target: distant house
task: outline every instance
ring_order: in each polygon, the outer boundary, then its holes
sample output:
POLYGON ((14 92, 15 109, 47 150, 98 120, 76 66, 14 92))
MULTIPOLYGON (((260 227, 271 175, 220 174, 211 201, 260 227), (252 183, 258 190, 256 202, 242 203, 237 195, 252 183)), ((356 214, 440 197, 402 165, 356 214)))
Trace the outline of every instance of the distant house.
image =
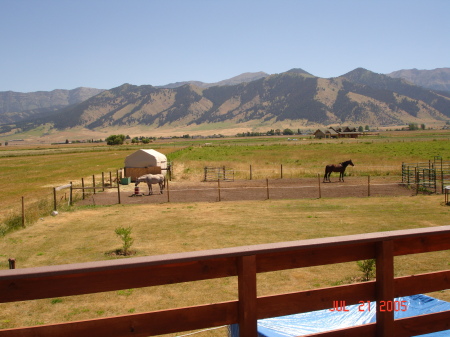
POLYGON ((363 133, 359 132, 358 132, 356 127, 347 127, 343 128, 339 127, 331 127, 327 129, 318 129, 313 133, 314 137, 318 139, 327 138, 359 138, 357 137, 363 133))

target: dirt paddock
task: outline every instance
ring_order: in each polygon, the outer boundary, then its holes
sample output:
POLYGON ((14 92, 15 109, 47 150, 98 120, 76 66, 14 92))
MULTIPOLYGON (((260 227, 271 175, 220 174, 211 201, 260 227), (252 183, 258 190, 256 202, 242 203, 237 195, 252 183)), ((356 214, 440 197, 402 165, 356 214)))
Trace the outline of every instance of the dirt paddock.
MULTIPOLYGON (((365 197, 390 196, 411 196, 416 192, 406 187, 398 177, 382 177, 370 178, 370 183, 368 177, 347 177, 344 183, 335 178, 331 183, 324 183, 317 178, 282 179, 225 181, 215 182, 195 182, 169 181, 163 194, 159 194, 159 185, 153 185, 153 195, 148 195, 148 186, 144 183, 139 184, 140 196, 134 196, 134 184, 120 186, 120 204, 155 204, 171 202, 210 202, 227 201, 250 200, 320 198, 365 197)), ((118 193, 116 188, 86 196, 84 200, 78 201, 78 205, 110 205, 118 203, 118 193)))

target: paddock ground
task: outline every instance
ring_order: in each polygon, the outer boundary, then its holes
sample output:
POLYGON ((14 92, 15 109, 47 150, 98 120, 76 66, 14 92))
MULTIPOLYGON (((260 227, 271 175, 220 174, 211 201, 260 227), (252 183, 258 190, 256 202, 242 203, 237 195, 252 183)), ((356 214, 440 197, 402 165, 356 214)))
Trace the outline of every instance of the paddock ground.
MULTIPOLYGON (((148 187, 144 182, 139 185, 140 195, 135 197, 134 184, 120 186, 120 198, 121 204, 154 204, 172 202, 207 202, 275 199, 304 199, 352 197, 352 198, 394 196, 411 196, 416 194, 414 188, 409 188, 401 183, 401 177, 370 177, 370 183, 368 177, 346 177, 345 182, 339 182, 337 178, 331 177, 331 183, 324 183, 317 178, 253 180, 220 181, 220 187, 218 182, 196 182, 170 181, 163 194, 159 194, 159 185, 153 185, 153 195, 148 195, 148 187)), ((78 205, 110 205, 118 203, 118 194, 117 189, 111 189, 86 196, 84 200, 77 202, 78 205)))

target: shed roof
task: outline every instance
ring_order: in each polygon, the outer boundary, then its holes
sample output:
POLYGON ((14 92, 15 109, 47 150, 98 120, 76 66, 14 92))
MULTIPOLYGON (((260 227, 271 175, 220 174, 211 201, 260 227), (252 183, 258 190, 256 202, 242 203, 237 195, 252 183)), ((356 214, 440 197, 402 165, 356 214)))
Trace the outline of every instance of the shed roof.
POLYGON ((167 168, 167 157, 163 154, 159 152, 152 149, 140 149, 125 158, 125 167, 146 167, 159 166, 162 168, 167 168))

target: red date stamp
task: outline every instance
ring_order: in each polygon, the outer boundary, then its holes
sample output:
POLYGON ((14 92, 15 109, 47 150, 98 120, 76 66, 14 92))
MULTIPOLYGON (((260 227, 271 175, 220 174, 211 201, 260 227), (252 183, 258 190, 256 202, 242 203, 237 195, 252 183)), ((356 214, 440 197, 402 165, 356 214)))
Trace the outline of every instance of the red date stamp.
MULTIPOLYGON (((379 308, 380 312, 389 312, 396 311, 394 312, 403 311, 407 311, 408 307, 407 306, 407 301, 379 301, 379 308)), ((346 301, 333 301, 333 307, 328 311, 344 312, 348 312, 349 310, 346 305, 346 301)), ((358 310, 361 312, 366 311, 370 311, 375 308, 371 301, 359 301, 358 310)))

